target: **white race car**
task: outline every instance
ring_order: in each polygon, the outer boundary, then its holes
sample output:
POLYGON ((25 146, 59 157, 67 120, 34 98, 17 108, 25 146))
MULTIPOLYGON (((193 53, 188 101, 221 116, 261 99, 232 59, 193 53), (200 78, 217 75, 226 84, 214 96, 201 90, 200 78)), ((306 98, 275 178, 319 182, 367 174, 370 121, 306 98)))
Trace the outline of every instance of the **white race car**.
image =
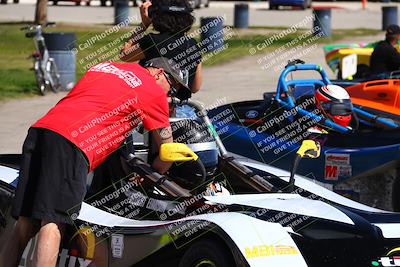
MULTIPOLYGON (((162 176, 153 171, 148 163, 152 157, 152 144, 137 137, 140 132, 134 132, 133 142, 125 146, 123 154, 119 152, 113 155, 88 178, 88 194, 79 215, 71 214, 75 226, 68 227, 59 255, 58 266, 140 266, 221 267, 244 266, 258 267, 307 266, 400 266, 400 214, 383 211, 360 204, 336 194, 304 177, 294 175, 296 167, 291 173, 227 153, 204 110, 195 102, 187 102, 198 112, 194 118, 171 120, 175 140, 185 144, 164 145, 160 153, 163 159, 175 162, 168 175, 162 176)), ((1 155, 0 163, 0 250, 15 220, 10 216, 10 208, 18 178, 19 155, 1 155)), ((319 151, 314 142, 306 142, 298 152, 298 157, 318 157, 319 151)), ((35 245, 35 237, 28 245, 19 266, 30 266, 35 245)))

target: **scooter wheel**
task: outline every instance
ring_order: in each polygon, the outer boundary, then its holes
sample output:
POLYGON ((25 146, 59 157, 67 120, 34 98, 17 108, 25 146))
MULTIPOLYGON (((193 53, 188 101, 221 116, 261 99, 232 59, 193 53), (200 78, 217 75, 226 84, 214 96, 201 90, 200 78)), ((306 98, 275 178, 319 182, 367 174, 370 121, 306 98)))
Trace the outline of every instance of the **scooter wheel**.
POLYGON ((35 74, 36 82, 39 94, 41 95, 45 95, 46 93, 47 86, 43 76, 40 70, 35 70, 35 74))

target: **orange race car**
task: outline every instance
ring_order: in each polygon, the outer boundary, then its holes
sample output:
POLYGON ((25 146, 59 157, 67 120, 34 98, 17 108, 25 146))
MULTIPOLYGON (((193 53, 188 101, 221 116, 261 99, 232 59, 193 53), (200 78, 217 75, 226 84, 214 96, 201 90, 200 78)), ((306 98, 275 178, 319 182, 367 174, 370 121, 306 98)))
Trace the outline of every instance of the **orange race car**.
POLYGON ((346 89, 351 97, 353 104, 357 106, 362 106, 362 109, 367 110, 373 110, 375 114, 378 113, 387 115, 391 115, 400 116, 400 79, 386 79, 384 80, 380 80, 370 81, 350 86, 346 88, 346 89))

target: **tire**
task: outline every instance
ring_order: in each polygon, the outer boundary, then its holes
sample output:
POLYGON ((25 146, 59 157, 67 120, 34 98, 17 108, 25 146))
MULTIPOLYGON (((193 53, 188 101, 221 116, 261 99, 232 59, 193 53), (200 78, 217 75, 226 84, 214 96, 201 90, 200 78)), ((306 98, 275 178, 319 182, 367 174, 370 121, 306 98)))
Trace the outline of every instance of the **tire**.
POLYGON ((278 10, 278 6, 274 5, 270 5, 269 8, 271 10, 278 10))
POLYGON ((393 211, 398 212, 400 212, 400 169, 397 169, 396 172, 396 177, 394 182, 393 185, 392 201, 393 211))
POLYGON ((185 252, 179 264, 179 267, 230 267, 235 266, 231 253, 218 241, 207 239, 197 241, 188 248, 185 252))
POLYGON ((358 78, 363 78, 367 77, 370 71, 370 69, 367 65, 361 64, 357 66, 357 72, 354 76, 353 78, 357 79, 358 78))
POLYGON ((14 5, 15 4, 18 4, 19 2, 19 0, 13 0, 14 5))
POLYGON ((57 5, 58 3, 58 1, 54 0, 53 3, 53 5, 57 5))
POLYGON ((339 80, 343 79, 342 78, 342 73, 340 69, 338 69, 337 77, 335 77, 339 80))
POLYGON ((49 77, 49 86, 51 90, 55 93, 59 92, 61 90, 61 86, 60 77, 57 67, 52 59, 51 61, 49 61, 48 73, 49 77))
POLYGON ((44 78, 43 74, 39 67, 40 63, 37 59, 34 64, 34 72, 37 86, 39 94, 41 95, 45 95, 46 93, 46 82, 44 78))
POLYGON ((7 4, 7 0, 0 0, 0 4, 7 4))
POLYGON ((91 2, 90 1, 86 1, 86 6, 90 6, 91 4, 91 2))
POLYGON ((101 6, 104 7, 106 6, 106 0, 101 0, 100 3, 101 6))
POLYGON ((210 3, 210 1, 208 0, 207 1, 204 6, 206 8, 208 8, 210 3))
POLYGON ((81 2, 82 1, 78 1, 74 4, 77 6, 80 6, 81 2))

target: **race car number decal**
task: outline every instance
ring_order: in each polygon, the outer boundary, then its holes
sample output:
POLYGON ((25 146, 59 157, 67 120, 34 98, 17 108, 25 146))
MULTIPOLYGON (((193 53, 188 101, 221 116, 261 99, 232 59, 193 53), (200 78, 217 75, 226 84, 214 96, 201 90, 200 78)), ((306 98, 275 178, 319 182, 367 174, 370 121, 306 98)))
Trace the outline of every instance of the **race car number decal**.
POLYGON ((121 258, 123 257, 124 245, 124 236, 121 234, 112 234, 111 239, 112 256, 115 258, 121 258))
POLYGON ((348 154, 340 154, 326 153, 325 158, 325 174, 324 176, 325 180, 331 180, 336 181, 340 178, 348 178, 352 176, 352 167, 350 164, 350 155, 348 154))

